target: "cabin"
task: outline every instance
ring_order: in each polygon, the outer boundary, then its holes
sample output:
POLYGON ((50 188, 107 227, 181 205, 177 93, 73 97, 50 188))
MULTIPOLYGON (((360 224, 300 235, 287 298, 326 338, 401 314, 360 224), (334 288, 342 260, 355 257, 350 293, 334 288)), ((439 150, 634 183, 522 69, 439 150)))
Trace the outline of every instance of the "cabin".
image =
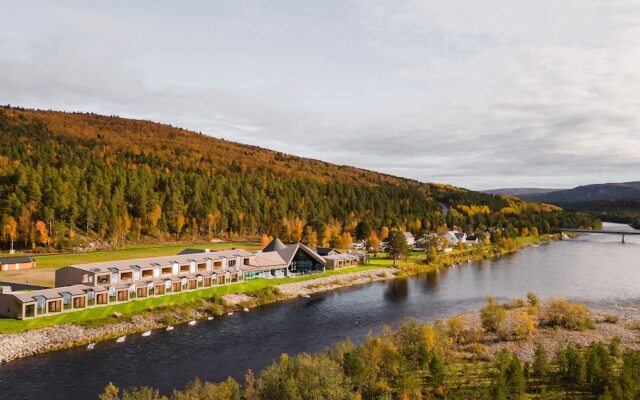
POLYGON ((14 256, 12 257, 6 257, 0 258, 0 271, 8 271, 17 270, 32 269, 36 267, 36 262, 32 257, 28 256, 14 256))
POLYGON ((324 258, 326 262, 326 269, 333 270, 353 267, 360 264, 360 258, 357 254, 347 253, 341 254, 336 254, 325 256, 324 258))
POLYGON ((10 287, 3 287, 0 291, 0 315, 20 319, 34 318, 39 316, 59 314, 66 311, 83 309, 88 306, 88 292, 93 289, 85 285, 75 285, 66 287, 58 288, 45 289, 27 292, 13 292, 10 287))

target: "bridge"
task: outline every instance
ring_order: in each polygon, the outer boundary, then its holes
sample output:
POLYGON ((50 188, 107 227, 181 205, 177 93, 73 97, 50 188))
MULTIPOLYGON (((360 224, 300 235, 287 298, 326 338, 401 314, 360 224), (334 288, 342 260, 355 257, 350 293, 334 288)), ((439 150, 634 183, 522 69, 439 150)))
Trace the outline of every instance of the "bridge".
POLYGON ((567 232, 580 233, 599 234, 603 234, 622 235, 622 243, 625 243, 625 236, 630 235, 640 235, 640 231, 631 231, 609 230, 593 230, 583 229, 561 228, 557 228, 555 229, 551 229, 551 232, 556 233, 563 233, 567 232))

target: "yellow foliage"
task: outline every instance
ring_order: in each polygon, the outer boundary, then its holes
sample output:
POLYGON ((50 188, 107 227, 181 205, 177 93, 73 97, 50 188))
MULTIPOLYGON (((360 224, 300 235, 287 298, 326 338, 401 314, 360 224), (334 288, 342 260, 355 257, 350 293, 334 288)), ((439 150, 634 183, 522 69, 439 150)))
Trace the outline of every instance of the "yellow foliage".
POLYGON ((318 245, 318 236, 315 230, 310 226, 306 226, 305 230, 304 241, 307 245, 311 246, 315 246, 314 247, 318 245))
POLYGON ((488 206, 484 205, 473 205, 469 206, 465 205, 458 205, 457 207, 460 211, 468 216, 474 216, 478 214, 490 214, 491 212, 490 208, 488 206))
POLYGON ((263 234, 261 238, 260 247, 262 249, 265 247, 271 242, 272 238, 269 236, 265 234, 263 234))
POLYGON ((349 232, 345 231, 346 232, 343 232, 338 243, 338 247, 342 249, 347 249, 351 247, 353 243, 353 240, 349 232))
POLYGON ((385 226, 383 226, 381 230, 380 236, 380 240, 384 241, 389 235, 389 228, 385 226))
POLYGON ((505 207, 500 210, 500 213, 504 215, 513 214, 518 214, 519 212, 518 210, 512 207, 505 207))
POLYGON ((452 316, 447 322, 447 327, 449 336, 453 338, 455 342, 460 343, 464 341, 463 335, 464 331, 464 321, 461 317, 457 316, 452 316))
POLYGON ((39 240, 43 245, 48 246, 49 242, 49 234, 46 225, 43 221, 39 220, 35 223, 36 232, 37 231, 39 235, 39 240))
POLYGON ((463 216, 462 213, 461 213, 453 207, 450 207, 449 212, 450 216, 456 218, 460 218, 463 216))
POLYGON ((537 326, 537 322, 526 312, 517 312, 513 317, 513 335, 516 340, 520 340, 524 341, 529 340, 534 336, 535 330, 537 326))

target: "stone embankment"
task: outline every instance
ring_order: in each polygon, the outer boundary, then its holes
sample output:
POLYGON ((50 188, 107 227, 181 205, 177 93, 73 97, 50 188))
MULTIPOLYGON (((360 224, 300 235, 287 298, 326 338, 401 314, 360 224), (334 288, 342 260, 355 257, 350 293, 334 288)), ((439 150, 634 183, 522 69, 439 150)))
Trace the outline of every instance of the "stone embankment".
POLYGON ((332 290, 345 287, 357 285, 394 278, 398 270, 390 268, 375 269, 326 277, 305 281, 281 284, 277 287, 285 297, 294 297, 324 291, 332 290))
POLYGON ((135 317, 131 321, 121 322, 99 327, 89 328, 72 324, 60 325, 18 333, 0 335, 0 362, 6 362, 14 359, 26 357, 50 351, 81 345, 85 345, 89 343, 143 330, 157 328, 161 326, 159 322, 151 318, 135 317))

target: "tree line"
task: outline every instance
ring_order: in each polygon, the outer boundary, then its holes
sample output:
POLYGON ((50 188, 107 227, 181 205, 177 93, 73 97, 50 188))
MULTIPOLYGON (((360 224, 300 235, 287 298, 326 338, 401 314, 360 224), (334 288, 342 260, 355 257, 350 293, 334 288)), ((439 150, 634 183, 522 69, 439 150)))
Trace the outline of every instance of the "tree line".
POLYGON ((513 235, 534 227, 543 233, 556 226, 585 227, 594 225, 595 219, 584 214, 565 212, 559 209, 442 185, 425 184, 364 170, 295 157, 253 146, 242 145, 160 124, 87 114, 48 112, 2 107, 0 111, 0 130, 4 139, 0 144, 0 218, 3 249, 13 244, 16 248, 65 248, 94 239, 116 244, 146 240, 207 240, 213 238, 258 237, 262 234, 326 245, 335 245, 349 240, 364 240, 373 233, 396 228, 416 233, 456 226, 468 230, 500 226, 513 235), (444 203, 450 210, 446 217, 441 209, 444 203))

